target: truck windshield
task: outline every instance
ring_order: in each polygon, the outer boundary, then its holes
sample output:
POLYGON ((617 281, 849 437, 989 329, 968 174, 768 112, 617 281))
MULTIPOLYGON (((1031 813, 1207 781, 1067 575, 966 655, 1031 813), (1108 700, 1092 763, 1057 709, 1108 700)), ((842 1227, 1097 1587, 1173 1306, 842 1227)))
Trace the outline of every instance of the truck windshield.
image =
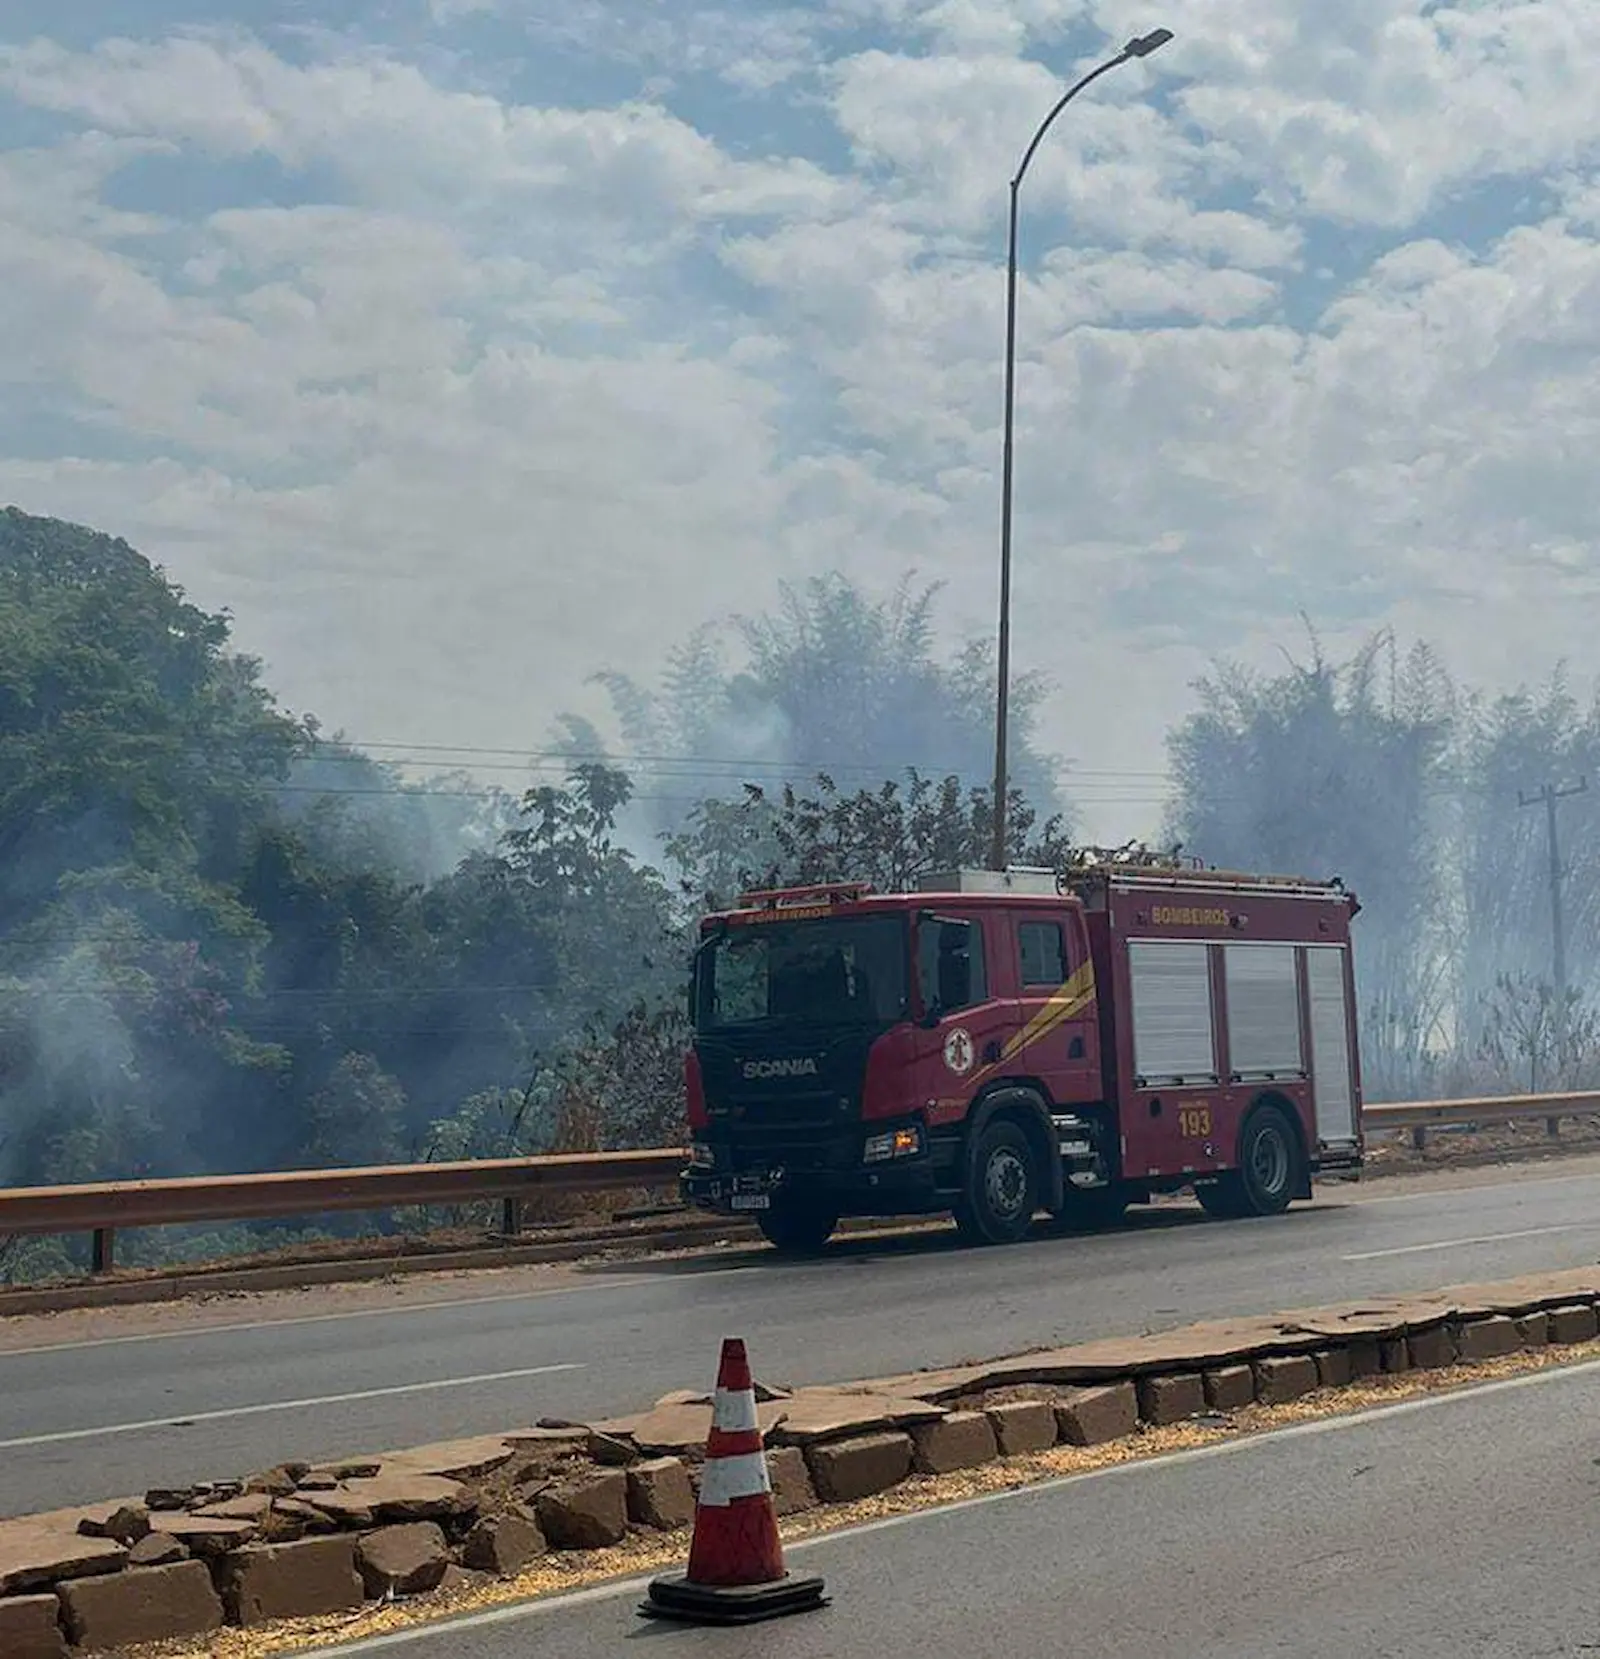
POLYGON ((893 1024, 907 1016, 907 948, 904 918, 893 915, 767 923, 732 927, 709 942, 701 951, 697 976, 697 1027, 703 1032, 760 1024, 893 1024))

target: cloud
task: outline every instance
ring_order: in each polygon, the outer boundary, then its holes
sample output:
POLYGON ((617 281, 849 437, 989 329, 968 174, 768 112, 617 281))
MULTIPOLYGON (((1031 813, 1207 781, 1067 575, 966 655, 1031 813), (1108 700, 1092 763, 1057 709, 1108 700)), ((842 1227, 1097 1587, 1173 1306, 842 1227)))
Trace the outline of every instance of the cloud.
MULTIPOLYGON (((815 7, 545 6, 433 0, 431 36, 386 37, 380 21, 283 37, 174 27, 78 47, 48 36, 1 47, 0 222, 0 497, 128 534, 210 605, 228 604, 290 702, 367 737, 534 747, 601 664, 644 672, 705 616, 763 606, 781 579, 835 566, 887 582, 909 564, 949 582, 951 626, 990 629, 998 497, 1005 186, 1029 133, 1069 76, 1151 21, 1129 0, 833 0, 815 7), (610 90, 560 102, 526 88, 516 65, 556 49, 610 90)), ((1542 674, 1556 653, 1581 654, 1600 569, 1591 464, 1600 416, 1600 116, 1578 90, 1600 65, 1600 12, 1571 0, 1443 6, 1388 0, 1169 0, 1173 47, 1096 84, 1053 129, 1024 185, 1017 383, 1018 654, 1059 679, 1047 744, 1105 773, 1150 773, 1187 681, 1218 650, 1264 656, 1307 609, 1336 643, 1387 622, 1418 628, 1466 674, 1542 674)), ((1099 785, 1092 828, 1111 836, 1152 827, 1149 782, 1099 785)))

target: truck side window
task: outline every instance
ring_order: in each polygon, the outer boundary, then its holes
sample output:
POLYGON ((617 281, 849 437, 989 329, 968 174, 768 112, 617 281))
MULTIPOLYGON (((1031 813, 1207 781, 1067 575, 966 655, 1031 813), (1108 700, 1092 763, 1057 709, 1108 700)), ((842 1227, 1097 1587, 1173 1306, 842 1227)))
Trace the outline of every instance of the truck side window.
POLYGON ((918 971, 924 1006, 947 1014, 986 1001, 988 996, 981 923, 930 917, 923 919, 918 931, 918 971))
POLYGON ((1054 922, 1025 921, 1019 924, 1018 935, 1022 986, 1026 988, 1048 987, 1054 990, 1064 983, 1068 976, 1064 939, 1060 925, 1054 922))

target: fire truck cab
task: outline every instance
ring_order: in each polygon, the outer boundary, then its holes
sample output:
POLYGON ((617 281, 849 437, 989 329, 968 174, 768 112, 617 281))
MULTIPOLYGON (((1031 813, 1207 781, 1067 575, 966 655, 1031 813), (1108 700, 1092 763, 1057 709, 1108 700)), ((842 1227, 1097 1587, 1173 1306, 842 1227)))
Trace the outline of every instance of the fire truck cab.
POLYGON ((795 1252, 820 1248, 844 1216, 950 1212, 971 1241, 1000 1244, 1022 1238, 1041 1209, 1070 1226, 1106 1225, 1152 1195, 1190 1187, 1212 1215, 1271 1215, 1310 1195, 1315 1175, 1356 1176, 1363 1154, 1350 923, 1360 907, 1342 884, 1103 860, 1065 870, 955 871, 894 895, 849 883, 747 894, 737 908, 704 918, 692 976, 693 1042, 685 1064, 692 1153, 681 1187, 694 1206, 754 1217, 773 1244, 795 1252))

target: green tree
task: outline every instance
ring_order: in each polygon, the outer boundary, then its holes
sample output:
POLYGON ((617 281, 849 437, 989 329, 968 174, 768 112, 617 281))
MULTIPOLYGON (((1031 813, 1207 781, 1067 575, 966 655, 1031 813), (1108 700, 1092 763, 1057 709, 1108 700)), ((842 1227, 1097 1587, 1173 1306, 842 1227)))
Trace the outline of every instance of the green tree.
POLYGON ((326 1085, 311 1101, 309 1150, 314 1164, 339 1167, 397 1161, 401 1154, 406 1101, 403 1089, 395 1079, 387 1074, 372 1055, 347 1051, 335 1065, 326 1085))
MULTIPOLYGON (((865 880, 881 891, 906 891, 931 872, 987 863, 993 826, 989 790, 964 789, 955 775, 936 782, 912 771, 903 783, 891 780, 874 789, 845 793, 827 773, 817 777, 813 793, 803 794, 787 786, 774 798, 749 785, 742 803, 711 801, 694 810, 682 831, 667 842, 668 860, 679 871, 681 887, 708 909, 732 903, 742 888, 842 880, 865 880)), ((1062 865, 1072 850, 1065 819, 1058 814, 1043 822, 1019 790, 1011 792, 1007 826, 1012 863, 1049 867, 1062 865)))
POLYGON ((186 864, 210 879, 227 878, 246 822, 258 814, 304 738, 302 728, 275 710, 253 660, 227 652, 228 619, 203 613, 128 544, 87 530, 6 510, 0 513, 0 927, 15 925, 46 904, 63 873, 129 863, 152 869, 186 864))

